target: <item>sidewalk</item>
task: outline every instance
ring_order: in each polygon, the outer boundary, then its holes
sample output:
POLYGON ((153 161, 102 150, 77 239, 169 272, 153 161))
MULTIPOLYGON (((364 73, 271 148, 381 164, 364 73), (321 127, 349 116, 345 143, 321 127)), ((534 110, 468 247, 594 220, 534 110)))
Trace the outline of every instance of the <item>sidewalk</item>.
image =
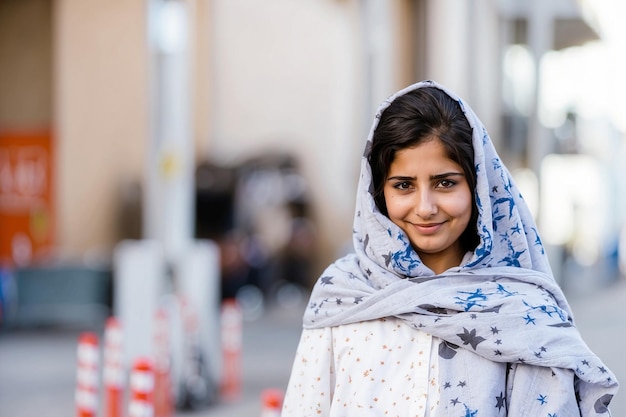
POLYGON ((626 283, 623 279, 606 287, 588 292, 584 291, 577 292, 567 296, 573 311, 575 321, 586 343, 616 375, 621 385, 620 390, 611 404, 611 410, 613 417, 626 416, 626 364, 624 350, 626 343, 626 283))

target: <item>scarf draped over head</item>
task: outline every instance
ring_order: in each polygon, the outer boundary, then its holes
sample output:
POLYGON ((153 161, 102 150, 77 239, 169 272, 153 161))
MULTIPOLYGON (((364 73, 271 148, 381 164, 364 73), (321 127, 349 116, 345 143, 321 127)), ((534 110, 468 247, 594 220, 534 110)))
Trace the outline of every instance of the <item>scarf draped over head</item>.
MULTIPOLYGON (((539 381, 554 387, 555 369, 568 369, 574 372, 580 409, 583 416, 608 415, 608 404, 619 387, 615 376, 586 346, 575 327, 569 305, 554 279, 533 218, 510 174, 501 161, 485 128, 469 106, 453 93, 435 82, 424 81, 405 88, 387 99, 379 108, 368 137, 361 165, 353 230, 354 253, 341 258, 326 269, 314 287, 304 318, 304 328, 321 328, 393 316, 444 341, 439 349, 442 373, 455 374, 454 358, 468 358, 468 354, 456 355, 460 351, 468 351, 494 362, 536 366, 539 374, 525 387, 516 379, 516 390, 526 390, 533 396, 539 381), (471 127, 476 177, 475 201, 478 212, 477 229, 480 243, 460 266, 437 275, 424 264, 412 247, 406 234, 377 208, 372 193, 372 175, 368 157, 374 133, 383 112, 397 97, 423 87, 434 87, 443 91, 459 104, 471 127)), ((549 409, 545 402, 537 401, 540 413, 549 409)), ((550 392, 570 392, 575 388, 566 386, 550 392)), ((480 374, 481 383, 490 384, 489 375, 480 374)), ((454 399, 454 389, 442 391, 454 399)), ((515 413, 509 415, 541 415, 515 413)))

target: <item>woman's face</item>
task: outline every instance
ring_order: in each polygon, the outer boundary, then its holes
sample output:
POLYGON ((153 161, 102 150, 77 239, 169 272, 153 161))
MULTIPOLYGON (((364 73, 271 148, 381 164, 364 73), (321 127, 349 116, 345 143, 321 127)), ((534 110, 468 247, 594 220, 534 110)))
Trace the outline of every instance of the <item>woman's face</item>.
POLYGON ((460 165, 448 158, 442 144, 437 138, 420 143, 416 146, 398 151, 390 167, 384 186, 384 195, 389 218, 406 233, 413 247, 419 255, 424 264, 436 273, 440 273, 460 263, 464 254, 459 238, 467 227, 472 213, 472 195, 465 175, 460 165))

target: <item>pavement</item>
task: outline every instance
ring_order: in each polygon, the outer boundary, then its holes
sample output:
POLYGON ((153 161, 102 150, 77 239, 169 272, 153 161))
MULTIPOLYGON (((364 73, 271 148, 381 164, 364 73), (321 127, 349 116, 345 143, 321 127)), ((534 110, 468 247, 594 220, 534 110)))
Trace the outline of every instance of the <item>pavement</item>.
POLYGON ((621 385, 620 390, 612 402, 610 407, 613 417, 626 416, 626 366, 624 346, 626 346, 626 280, 622 279, 600 289, 584 289, 568 294, 568 299, 573 310, 575 322, 584 340, 591 349, 616 375, 621 385))
MULTIPOLYGON (((0 331, 0 417, 64 417, 76 415, 74 404, 74 392, 76 377, 76 349, 78 336, 83 329, 71 327, 67 328, 19 329, 0 331)), ((261 417, 261 392, 268 388, 277 388, 282 390, 286 387, 301 328, 301 317, 305 306, 293 306, 288 308, 272 307, 255 320, 245 322, 243 328, 242 383, 240 396, 232 401, 222 401, 202 409, 191 411, 177 411, 174 417, 261 417)), ((568 296, 578 326, 589 347, 614 371, 621 382, 626 381, 626 363, 623 359, 623 347, 626 343, 626 281, 620 280, 600 288, 584 288, 570 289, 568 296)), ((626 393, 620 392, 613 402, 611 407, 613 416, 626 416, 626 393)))

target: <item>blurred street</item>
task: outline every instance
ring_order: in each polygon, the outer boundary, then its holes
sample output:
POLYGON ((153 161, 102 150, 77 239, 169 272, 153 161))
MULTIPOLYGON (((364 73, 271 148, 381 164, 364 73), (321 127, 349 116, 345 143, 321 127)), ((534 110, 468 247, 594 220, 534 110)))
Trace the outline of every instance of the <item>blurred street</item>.
MULTIPOLYGON (((38 331, 28 330, 6 331, 0 334, 0 416, 19 417, 45 416, 50 417, 67 417, 75 414, 73 397, 75 381, 76 345, 79 329, 47 329, 38 331)), ((271 308, 259 319, 244 323, 242 367, 243 371, 242 391, 240 399, 231 403, 222 402, 204 409, 193 411, 178 411, 176 417, 191 416, 218 417, 236 416, 241 417, 258 417, 261 411, 260 395, 262 390, 268 388, 285 389, 299 336, 303 306, 288 308, 271 308)), ((622 361, 624 343, 626 339, 626 283, 619 281, 603 288, 570 288, 569 298, 580 330, 588 344, 617 375, 623 384, 626 379, 626 362, 622 361)), ((614 416, 626 416, 626 400, 622 391, 613 402, 612 411, 614 416)))
MULTIPOLYGON (((79 333, 84 329, 68 329, 20 330, 0 333, 0 417, 65 417, 75 415, 74 392, 76 381, 76 350, 79 333)), ((277 388, 283 390, 287 382, 300 332, 303 308, 271 308, 260 318, 251 322, 244 322, 241 395, 239 399, 230 403, 224 402, 194 411, 178 411, 175 417, 184 416, 225 417, 229 416, 248 417, 259 416, 261 411, 260 393, 267 388, 277 388)))

